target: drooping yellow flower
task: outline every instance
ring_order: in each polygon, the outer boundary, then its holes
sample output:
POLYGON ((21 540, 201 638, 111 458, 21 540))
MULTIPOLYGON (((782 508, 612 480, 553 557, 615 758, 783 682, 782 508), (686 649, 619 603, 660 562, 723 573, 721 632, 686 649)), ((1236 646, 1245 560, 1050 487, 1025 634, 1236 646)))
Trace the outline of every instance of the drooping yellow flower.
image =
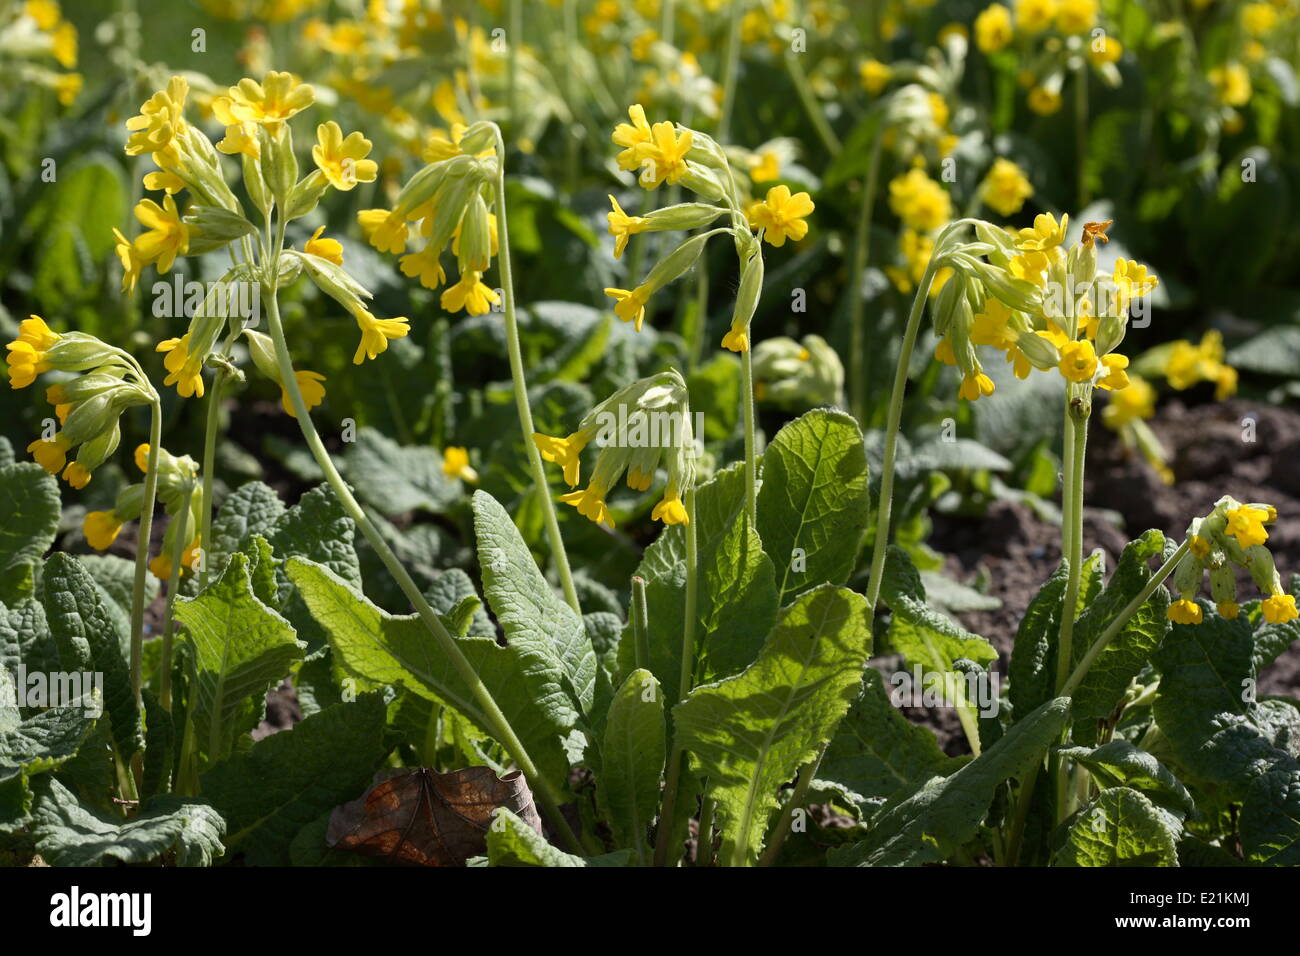
POLYGON ((408 318, 404 317, 389 319, 377 319, 368 311, 360 309, 354 316, 361 332, 361 338, 354 356, 353 364, 361 365, 366 358, 373 360, 387 349, 389 340, 405 337, 409 332, 408 318))
POLYGON ((72 487, 79 490, 84 488, 91 481, 92 473, 79 463, 74 461, 67 464, 64 470, 62 476, 72 487))
POLYGON ((1041 287, 1045 285, 1046 279, 1046 272, 1051 264, 1047 253, 1031 250, 1012 257, 1007 266, 1007 271, 1014 277, 1041 287))
POLYGON ((893 72, 891 67, 872 58, 862 63, 859 68, 860 79, 867 92, 873 96, 878 95, 888 84, 892 78, 893 72))
POLYGON ((645 114, 644 108, 639 104, 634 104, 627 109, 631 123, 622 123, 615 127, 612 137, 614 144, 625 148, 616 156, 619 168, 630 171, 638 169, 642 163, 645 151, 651 144, 653 134, 645 114))
POLYGON ((1056 21, 1057 29, 1064 34, 1071 35, 1084 33, 1092 29, 1096 22, 1098 11, 1097 0, 1060 0, 1056 15, 1056 21))
MULTIPOLYGON (((306 407, 309 411, 318 406, 323 402, 326 392, 324 385, 325 377, 319 373, 307 370, 295 370, 294 375, 306 407)), ((284 411, 292 418, 297 418, 287 389, 282 386, 281 397, 281 404, 284 411)))
POLYGON ((1228 601, 1216 604, 1216 609, 1220 616, 1228 620, 1234 620, 1238 618, 1240 613, 1240 606, 1237 602, 1228 601))
POLYGON ((256 133, 257 124, 240 120, 233 112, 230 98, 226 96, 218 96, 212 102, 213 115, 226 127, 223 139, 216 144, 217 150, 228 155, 244 155, 254 160, 261 159, 261 145, 256 133))
POLYGON ((633 290, 627 290, 615 288, 604 288, 604 293, 615 300, 615 314, 624 322, 633 322, 636 331, 640 332, 645 318, 645 307, 652 292, 645 286, 639 286, 633 290))
POLYGON ((64 106, 71 106, 80 94, 84 86, 84 79, 82 75, 76 72, 61 74, 54 79, 52 87, 60 104, 64 106))
POLYGON ((375 161, 367 158, 373 145, 362 133, 355 131, 344 138, 340 127, 332 120, 317 126, 317 143, 312 150, 313 160, 333 187, 342 191, 349 191, 361 182, 372 182, 377 178, 378 166, 375 161))
POLYGON ((613 209, 607 215, 609 233, 615 237, 615 245, 614 254, 616 258, 621 258, 631 236, 644 231, 649 220, 638 216, 628 216, 614 197, 610 194, 609 198, 613 209))
POLYGON ((33 315, 21 323, 18 337, 6 345, 8 351, 7 362, 11 389, 19 389, 32 384, 38 375, 49 370, 51 366, 45 354, 61 337, 49 329, 40 317, 33 315))
POLYGON ((558 438, 539 433, 533 433, 533 440, 543 458, 547 461, 560 465, 563 471, 564 481, 573 488, 578 484, 580 477, 580 454, 590 440, 590 435, 580 432, 575 432, 564 438, 558 438))
POLYGON ((314 88, 308 84, 300 83, 292 74, 285 72, 269 71, 261 83, 249 78, 241 79, 238 84, 229 89, 230 109, 232 115, 239 121, 266 125, 274 132, 285 121, 314 103, 314 88))
POLYGON ((964 375, 959 390, 959 397, 969 401, 976 401, 981 397, 993 394, 995 390, 995 386, 990 377, 981 372, 972 372, 964 375))
POLYGON ((174 173, 168 170, 155 170, 145 175, 143 182, 146 189, 153 191, 162 191, 174 196, 186 187, 185 182, 174 173))
POLYGON ((747 324, 733 322, 727 333, 725 333, 721 343, 722 347, 731 351, 739 353, 749 351, 750 345, 747 324))
POLYGON ((162 207, 150 199, 141 200, 134 209, 136 217, 147 230, 137 237, 133 244, 136 252, 143 264, 153 264, 161 274, 170 271, 177 256, 188 253, 191 227, 183 222, 172 195, 165 195, 162 207))
POLYGON ((1098 366, 1098 359, 1092 342, 1084 339, 1076 341, 1067 341, 1061 348, 1060 372, 1068 381, 1077 382, 1090 381, 1096 373, 1098 366))
POLYGON ((45 32, 53 30, 61 21, 62 17, 60 5, 54 0, 27 0, 23 5, 23 12, 35 22, 38 29, 45 32))
POLYGON ((445 311, 454 312, 464 309, 471 315, 482 315, 490 311, 491 306, 500 303, 500 296, 496 291, 480 281, 482 272, 470 270, 461 274, 456 284, 448 287, 440 296, 440 305, 445 311))
POLYGON ((1300 616, 1297 608, 1295 596, 1288 594, 1273 594, 1261 602, 1261 609, 1266 622, 1275 624, 1288 622, 1300 616))
POLYGON ((55 59, 66 69, 71 70, 77 66, 78 58, 78 37, 76 29, 71 23, 64 21, 57 26, 52 35, 52 43, 51 52, 55 59))
POLYGON ((87 513, 83 521, 83 534, 89 546, 98 551, 103 551, 110 547, 120 532, 123 525, 114 512, 110 511, 91 511, 87 513))
POLYGON ((422 286, 432 290, 438 288, 447 279, 438 252, 428 245, 419 251, 402 256, 399 262, 400 272, 409 277, 416 277, 422 286))
POLYGON ((173 140, 187 128, 183 115, 188 91, 188 83, 183 77, 173 76, 169 81, 166 89, 155 93, 140 107, 140 113, 126 121, 126 128, 133 132, 128 137, 125 149, 127 155, 151 154, 161 167, 172 165, 179 159, 173 140))
POLYGON ((1268 533, 1264 526, 1265 521, 1269 519, 1269 513, 1265 510, 1244 505, 1226 511, 1227 524, 1226 529, 1227 534, 1234 536, 1243 548, 1261 545, 1268 539, 1268 533))
POLYGON ((1253 93, 1249 74, 1245 66, 1239 63, 1231 63, 1209 71, 1207 78, 1220 102, 1227 106, 1238 107, 1248 103, 1253 93))
POLYGON ((325 226, 321 225, 304 245, 304 252, 325 259, 339 266, 343 266, 343 248, 340 242, 332 238, 322 238, 325 226))
POLYGON ((164 380, 164 385, 175 385, 180 397, 204 397, 204 386, 201 372, 204 356, 191 355, 189 351, 189 332, 183 336, 165 340, 156 345, 156 351, 166 353, 163 364, 169 373, 164 380))
POLYGON ((392 211, 381 209, 371 209, 358 212, 358 222, 367 241, 380 252, 399 255, 405 251, 408 234, 408 224, 406 218, 392 211))
POLYGON ((749 211, 750 227, 763 230, 764 239, 775 247, 782 247, 788 237, 798 242, 806 236, 808 229, 807 216, 812 213, 815 207, 807 192, 800 192, 792 195, 788 187, 782 184, 768 190, 764 201, 754 204, 749 211))
POLYGON ((1064 241, 1068 227, 1069 215, 1063 215, 1059 223, 1051 213, 1041 213, 1036 216, 1032 227, 1019 230, 1016 246, 1021 250, 1038 251, 1044 252, 1061 245, 1064 241))
POLYGON ((653 508, 651 516, 652 520, 662 520, 665 525, 689 524, 689 517, 683 504, 675 490, 670 488, 668 494, 653 508))
POLYGON ((976 18, 974 23, 977 47, 985 54, 996 53, 1006 48, 1013 39, 1013 28, 1010 13, 1005 5, 994 3, 981 12, 976 18))
POLYGON ((1101 358, 1102 364, 1106 370, 1106 375, 1097 382, 1099 388, 1118 391, 1126 388, 1132 383, 1126 371, 1129 364, 1129 358, 1119 353, 1110 353, 1101 358))
POLYGON ((1254 37, 1261 37, 1267 35, 1276 27, 1278 20, 1278 12, 1274 5, 1264 0, 1247 3, 1242 7, 1242 25, 1248 34, 1254 37))
POLYGON ((62 432, 56 432, 51 439, 39 438, 29 444, 26 449, 43 469, 51 474, 57 474, 62 471, 66 462, 66 456, 70 446, 68 441, 62 432))
POLYGON ((574 506, 580 514, 597 523, 613 528, 614 523, 606 505, 604 498, 606 491, 593 483, 583 490, 570 492, 560 496, 560 501, 574 506))
POLYGON ((760 151, 749 171, 751 181, 756 184, 773 180, 779 178, 781 169, 781 160, 779 154, 773 149, 760 151))
POLYGON ((1202 623, 1202 611, 1199 604, 1186 598, 1181 598, 1171 604, 1167 610, 1167 618, 1174 623, 1186 625, 1194 625, 1202 623))
POLYGON ((999 300, 991 297, 986 300, 983 311, 975 315, 970 330, 970 339, 973 345, 989 346, 1003 351, 1015 347, 1019 334, 1010 326, 1011 310, 999 300))
POLYGON ((1025 200, 1033 195, 1034 190, 1021 168, 1015 163, 1004 158, 997 158, 989 170, 981 186, 981 195, 984 203, 1004 217, 1012 216, 1019 212, 1025 200))
POLYGON ((460 446, 450 446, 443 450, 443 462, 442 469, 445 476, 459 479, 472 484, 478 482, 478 472, 470 465, 468 449, 460 446))

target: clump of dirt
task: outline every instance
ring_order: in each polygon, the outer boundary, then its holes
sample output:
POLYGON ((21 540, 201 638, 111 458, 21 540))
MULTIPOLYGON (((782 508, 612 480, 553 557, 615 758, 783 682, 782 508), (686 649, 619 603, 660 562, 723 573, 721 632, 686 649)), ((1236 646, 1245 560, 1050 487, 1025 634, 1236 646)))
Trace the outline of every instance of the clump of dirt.
MULTIPOLYGON (((1165 404, 1150 425, 1168 452, 1175 483, 1167 486, 1146 462, 1123 447, 1115 435, 1096 421, 1091 428, 1084 528, 1084 550, 1103 549, 1110 570, 1127 540, 1152 527, 1180 541, 1191 518, 1207 513, 1221 495, 1272 504, 1278 509, 1278 521, 1269 528, 1269 544, 1285 581, 1300 568, 1300 415, 1292 410, 1236 399, 1216 404, 1191 406, 1176 400, 1165 404), (1124 525, 1117 528, 1108 512, 1118 513, 1124 525)), ((946 572, 960 581, 971 581, 982 567, 987 571, 988 593, 1002 601, 1000 609, 958 614, 963 627, 988 639, 999 652, 998 668, 1004 676, 1018 624, 1030 600, 1060 562, 1060 528, 1039 519, 1029 507, 1005 501, 992 504, 981 518, 935 515, 930 545, 947 556, 946 572)), ((1293 647, 1260 675, 1260 693, 1300 696, 1300 651, 1293 647)), ((935 727, 947 752, 968 752, 954 715, 945 711, 908 714, 935 727)), ((1242 594, 1254 594, 1253 586, 1246 584, 1242 594)))

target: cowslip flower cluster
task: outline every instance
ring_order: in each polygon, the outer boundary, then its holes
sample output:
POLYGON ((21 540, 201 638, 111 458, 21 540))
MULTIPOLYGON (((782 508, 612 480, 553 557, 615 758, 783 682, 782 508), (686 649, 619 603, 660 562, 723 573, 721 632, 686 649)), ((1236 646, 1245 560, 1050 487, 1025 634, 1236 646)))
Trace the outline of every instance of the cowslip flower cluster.
POLYGON ((1069 219, 1041 213, 1030 227, 1011 232, 975 220, 977 243, 954 243, 936 253, 956 270, 956 278, 942 289, 937 302, 936 331, 941 335, 935 358, 962 371, 961 397, 973 401, 994 391, 993 381, 985 374, 975 346, 986 346, 1002 351, 1018 378, 1027 378, 1033 369, 1056 370, 1068 383, 1072 397, 1090 401, 1093 387, 1117 392, 1129 386, 1128 357, 1115 351, 1125 337, 1130 307, 1153 290, 1159 281, 1144 265, 1130 260, 1117 260, 1112 275, 1097 273, 1097 244, 1105 242, 1110 222, 1085 224, 1080 241, 1067 252, 1063 249, 1069 219))
POLYGON ((1187 530, 1188 550, 1174 571, 1174 585, 1180 597, 1169 606, 1167 617, 1178 624, 1200 624, 1203 619, 1202 609, 1195 599, 1208 572, 1212 597, 1219 615, 1227 619, 1236 619, 1242 611, 1237 599, 1235 568, 1245 569, 1264 596, 1258 609, 1267 623, 1284 623, 1298 617, 1295 595, 1285 593, 1271 553, 1265 545, 1269 537, 1267 526, 1276 521, 1277 511, 1273 506, 1261 503, 1242 503, 1229 496, 1223 496, 1209 515, 1193 520, 1187 530))
POLYGON ((662 462, 666 467, 666 481, 662 497, 650 516, 669 525, 688 523, 689 518, 682 499, 694 484, 696 447, 685 380, 672 369, 628 384, 591 409, 575 430, 563 438, 536 433, 531 437, 545 460, 560 465, 566 484, 576 488, 581 479, 581 453, 593 441, 600 448, 593 471, 586 488, 561 495, 560 500, 575 507, 584 517, 612 528, 614 523, 605 499, 626 471, 626 486, 639 493, 651 489, 662 462))
MULTIPOLYGON (((198 495, 193 493, 199 479, 199 466, 188 456, 176 456, 159 447, 157 463, 157 495, 171 519, 166 530, 160 553, 150 560, 149 569, 159 579, 169 579, 172 573, 171 557, 181 525, 185 525, 189 538, 182 556, 182 575, 185 568, 194 569, 199 557, 201 540, 199 511, 201 502, 198 495)), ((126 486, 119 492, 111 509, 88 512, 83 521, 83 533, 87 543, 96 550, 104 551, 113 544, 125 524, 140 518, 144 496, 143 481, 126 486)), ((134 450, 134 463, 142 473, 146 471, 150 449, 149 444, 141 444, 134 450)))
POLYGON ((16 389, 29 386, 41 375, 51 371, 80 374, 48 386, 45 399, 54 407, 58 428, 51 419, 45 433, 26 448, 48 473, 62 476, 73 488, 82 489, 91 481, 94 471, 115 452, 120 441, 120 416, 127 408, 150 404, 157 399, 153 388, 130 355, 83 332, 56 333, 39 316, 33 315, 20 324, 18 336, 6 345, 10 387, 16 389), (74 461, 67 460, 74 449, 78 450, 74 461))
POLYGON ((611 140, 622 149, 616 160, 621 169, 640 172, 638 182, 648 191, 665 184, 682 186, 697 194, 704 202, 679 203, 638 216, 628 215, 613 196, 608 217, 610 235, 615 236, 615 255, 620 256, 631 236, 644 232, 685 231, 705 227, 726 215, 729 224, 687 237, 661 259, 640 283, 630 289, 609 287, 604 291, 615 301, 614 314, 641 330, 650 296, 686 273, 696 262, 710 239, 726 233, 732 237, 740 264, 740 284, 731 324, 721 346, 740 353, 750 348, 749 327, 761 293, 763 273, 762 240, 780 248, 787 240, 800 241, 808 234, 807 218, 815 207, 806 192, 793 193, 784 183, 771 187, 761 201, 747 203, 737 183, 744 177, 735 171, 727 152, 707 134, 665 121, 651 125, 641 104, 628 108, 629 122, 617 125, 611 140))
POLYGON ((76 99, 84 86, 84 77, 77 71, 79 39, 75 26, 63 16, 60 4, 54 0, 27 0, 5 4, 0 11, 0 58, 15 89, 25 85, 33 85, 52 90, 61 105, 69 107, 76 99), (67 72, 60 72, 49 65, 50 60, 67 72))

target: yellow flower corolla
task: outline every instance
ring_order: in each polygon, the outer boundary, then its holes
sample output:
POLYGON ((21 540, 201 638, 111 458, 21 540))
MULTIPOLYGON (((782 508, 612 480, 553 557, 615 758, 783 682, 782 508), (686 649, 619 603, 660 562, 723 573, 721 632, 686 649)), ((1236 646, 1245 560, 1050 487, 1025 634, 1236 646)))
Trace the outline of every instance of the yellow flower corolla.
POLYGON ((408 226, 406 218, 386 209, 371 209, 358 211, 358 222, 367 241, 380 252, 398 255, 404 252, 408 236, 408 226))
POLYGON ((1202 611, 1199 605, 1193 601, 1185 598, 1181 598, 1171 604, 1167 610, 1167 618, 1174 623, 1188 625, 1200 624, 1202 620, 1202 611))
POLYGON ((337 122, 329 121, 318 126, 317 133, 317 143, 312 149, 313 160, 332 186, 340 191, 350 191, 359 183, 373 182, 377 178, 378 166, 375 160, 367 159, 373 144, 362 133, 355 131, 344 138, 337 122))
POLYGON ((621 258, 631 235, 643 232, 649 220, 638 216, 628 216, 614 197, 610 194, 609 199, 613 208, 607 215, 609 233, 615 237, 615 247, 614 254, 616 258, 621 258))
POLYGON ((244 155, 255 160, 260 159, 261 153, 260 142, 256 134, 257 124, 241 121, 233 112, 230 98, 226 96, 215 97, 212 103, 213 115, 226 127, 224 138, 216 144, 217 150, 228 155, 244 155))
POLYGON ((872 59, 862 63, 859 68, 860 79, 867 92, 873 96, 878 95, 891 80, 893 72, 890 66, 879 61, 872 59))
MULTIPOLYGON (((324 385, 325 376, 317 372, 306 370, 298 370, 293 373, 297 384, 302 395, 305 406, 309 411, 318 406, 323 402, 326 392, 324 385)), ((282 386, 281 393, 281 404, 284 411, 291 417, 296 419, 297 415, 293 408, 287 389, 282 386)))
POLYGON ((1158 278, 1154 273, 1150 273, 1146 266, 1135 261, 1119 259, 1114 265, 1113 280, 1119 292, 1121 311, 1125 310, 1133 299, 1142 297, 1155 289, 1158 285, 1158 278))
POLYGON ((1098 7, 1097 0, 1060 0, 1056 13, 1056 27, 1062 33, 1072 35, 1084 33, 1092 29, 1096 22, 1098 13, 1098 7))
POLYGON ((443 460, 442 471, 446 477, 457 478, 469 483, 476 483, 478 479, 478 472, 470 465, 468 449, 461 446, 450 446, 443 450, 443 460))
POLYGON ((673 490, 667 495, 653 508, 651 516, 652 520, 661 520, 666 525, 689 524, 689 517, 683 504, 676 492, 673 490))
POLYGON ((1023 251, 1047 251, 1061 245, 1065 239, 1069 219, 1068 215, 1063 215, 1059 223, 1051 213, 1041 213, 1036 216, 1032 227, 1020 229, 1016 241, 1016 246, 1023 251))
POLYGON ((335 239, 323 237, 325 226, 321 225, 304 245, 304 251, 309 254, 317 256, 340 266, 343 264, 343 248, 341 243, 335 239))
POLYGON ((580 432, 575 432, 564 438, 558 438, 535 432, 532 438, 544 460, 561 465, 565 482, 573 488, 578 484, 580 477, 580 454, 590 440, 590 435, 580 432))
POLYGON ((97 551, 103 551, 110 547, 119 534, 123 524, 113 511, 89 511, 83 521, 83 534, 88 544, 97 551))
POLYGON ((983 10, 976 18, 974 24, 977 47, 985 54, 996 53, 1006 48, 1013 39, 1014 32, 1010 12, 1006 6, 996 3, 983 10))
POLYGON ((607 507, 604 498, 606 491, 593 483, 583 490, 566 493, 560 497, 560 501, 574 506, 580 514, 597 523, 613 528, 614 524, 607 507))
POLYGON ((725 333, 721 343, 722 347, 734 352, 741 353, 748 351, 750 346, 748 328, 745 324, 733 322, 727 333, 725 333))
POLYGON ((372 360, 387 350, 389 341, 407 336, 410 330, 407 317, 387 319, 378 319, 364 309, 359 309, 354 316, 361 333, 361 338, 353 359, 353 364, 360 366, 367 357, 372 360))
POLYGON ((1102 357, 1101 362, 1107 373, 1097 382, 1099 388, 1118 391, 1126 389, 1132 383, 1126 371, 1129 364, 1129 358, 1119 353, 1112 353, 1102 357))
POLYGON ((456 284, 448 287, 440 296, 440 305, 445 311, 454 312, 464 309, 471 315, 481 315, 490 311, 491 306, 500 303, 500 297, 496 291, 481 282, 481 272, 471 270, 462 273, 456 284))
POLYGON ((1050 26, 1057 13, 1057 0, 1016 0, 1016 26, 1022 33, 1035 34, 1041 32, 1050 26))
POLYGON ((638 148, 642 156, 643 170, 639 180, 644 188, 656 188, 666 182, 670 185, 678 184, 686 171, 685 157, 692 145, 693 135, 692 130, 684 129, 679 136, 673 123, 665 121, 653 125, 651 143, 638 148))
POLYGON ((987 375, 981 372, 972 372, 964 376, 959 391, 959 397, 969 401, 976 401, 981 397, 991 395, 995 390, 995 385, 987 375))
POLYGON ((984 203, 990 208, 1005 217, 1013 216, 1022 208, 1025 200, 1034 194, 1034 190, 1023 171, 1017 164, 1004 158, 997 158, 988 172, 981 186, 981 196, 984 203))
POLYGON ((647 286, 639 286, 631 291, 612 287, 604 289, 604 293, 615 300, 615 315, 625 322, 633 322, 636 330, 640 331, 643 325, 645 317, 645 307, 652 292, 647 286))
POLYGON ((51 331, 42 318, 34 314, 20 323, 18 336, 6 345, 8 351, 7 360, 11 388, 18 389, 32 384, 37 376, 51 368, 45 354, 60 338, 59 334, 51 331))
POLYGON ((1091 63, 1097 67, 1118 62, 1123 53, 1123 46, 1118 40, 1108 35, 1101 38, 1100 44, 1089 43, 1087 55, 1091 63))
POLYGON ((1035 86, 1030 91, 1027 98, 1027 103, 1032 112, 1042 116, 1048 116, 1058 112, 1062 104, 1062 99, 1060 93, 1045 87, 1035 86))
POLYGON ((189 87, 187 81, 182 77, 174 76, 169 81, 166 89, 155 93, 141 106, 139 114, 126 121, 126 128, 132 133, 128 137, 125 149, 126 154, 133 156, 149 152, 162 168, 174 164, 179 158, 174 143, 174 138, 184 132, 186 125, 183 115, 189 87))
POLYGON ((646 118, 644 108, 639 104, 634 104, 627 109, 631 123, 623 123, 616 126, 612 138, 614 144, 625 148, 617 157, 617 163, 621 169, 632 171, 640 167, 643 159, 642 149, 652 142, 652 130, 646 118))
POLYGON ((913 169, 891 181, 889 187, 891 210, 910 228, 923 233, 930 233, 951 220, 951 198, 939 183, 933 180, 921 169, 913 169))
POLYGON ((1294 596, 1289 594, 1274 594, 1264 600, 1261 604, 1261 610, 1267 623, 1284 623, 1297 618, 1300 614, 1297 610, 1296 600, 1294 596))
POLYGON ((166 353, 163 364, 169 373, 164 380, 164 385, 175 385, 180 397, 204 397, 204 386, 201 372, 204 357, 191 355, 189 351, 189 332, 183 336, 165 340, 156 345, 156 351, 166 353))
POLYGON ((1078 383, 1090 381, 1096 373, 1099 364, 1093 343, 1085 339, 1076 341, 1067 341, 1061 348, 1060 372, 1067 380, 1078 383))
POLYGON ((282 123, 314 103, 314 88, 308 84, 300 83, 291 73, 270 70, 261 83, 249 78, 241 79, 238 84, 229 88, 230 112, 238 121, 266 125, 274 132, 282 123))
POLYGON ((142 199, 134 209, 135 216, 146 229, 133 242, 134 249, 143 264, 153 264, 161 274, 170 271, 177 256, 188 252, 191 227, 182 221, 174 199, 171 195, 165 195, 162 207, 150 199, 142 199))
POLYGON ((1226 533, 1236 538, 1243 548, 1261 545, 1268 539, 1268 533, 1264 526, 1265 521, 1269 519, 1269 513, 1265 510, 1244 505, 1237 508, 1229 509, 1226 513, 1227 522, 1226 533))
POLYGON ((74 488, 79 490, 84 488, 91 481, 92 473, 79 463, 74 461, 69 463, 63 471, 62 477, 74 488))
POLYGON ((1210 70, 1207 77, 1217 97, 1224 105, 1235 107, 1243 106, 1251 99, 1252 89, 1249 74, 1245 66, 1239 63, 1230 63, 1224 66, 1210 70))
POLYGON ((1216 604, 1216 609, 1221 616, 1228 620, 1234 620, 1238 618, 1240 613, 1240 606, 1238 603, 1229 601, 1216 604))
POLYGON ((447 279, 437 251, 428 245, 418 252, 405 255, 399 260, 399 267, 402 273, 408 277, 416 277, 422 286, 431 290, 436 289, 447 279))
POLYGON ((1254 37, 1261 37, 1269 33, 1276 27, 1278 19, 1277 9, 1271 3, 1262 1, 1246 3, 1242 8, 1242 25, 1248 34, 1254 37))
POLYGON ((57 474, 63 469, 66 462, 66 456, 70 446, 67 439, 62 432, 56 432, 54 436, 48 440, 44 438, 37 439, 29 444, 26 449, 43 469, 51 474, 57 474))
POLYGON ((800 242, 808 232, 806 217, 814 211, 815 206, 807 192, 801 192, 792 195, 788 187, 783 184, 769 189, 763 202, 755 203, 749 210, 749 221, 752 228, 763 230, 764 239, 775 247, 783 246, 787 238, 800 242))
POLYGON ((1136 420, 1151 418, 1155 412, 1156 393, 1154 388, 1146 381, 1136 376, 1129 376, 1129 383, 1127 387, 1115 393, 1102 411, 1103 422, 1113 430, 1118 430, 1136 420))

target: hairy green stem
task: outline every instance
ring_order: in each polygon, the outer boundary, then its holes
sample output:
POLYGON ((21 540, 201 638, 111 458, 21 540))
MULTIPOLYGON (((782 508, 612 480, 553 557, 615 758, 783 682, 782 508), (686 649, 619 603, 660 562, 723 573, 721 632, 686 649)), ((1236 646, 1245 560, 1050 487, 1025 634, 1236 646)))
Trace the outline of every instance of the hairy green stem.
POLYGON ((746 495, 746 513, 751 527, 756 527, 757 504, 756 419, 751 344, 746 345, 745 350, 741 353, 742 375, 742 393, 744 428, 745 473, 746 495))
POLYGON ((206 415, 202 469, 200 508, 200 546, 205 553, 199 569, 199 587, 206 587, 209 579, 209 565, 207 554, 211 547, 211 538, 214 476, 216 465, 216 450, 220 421, 220 405, 227 376, 225 368, 218 368, 214 375, 208 397, 208 406, 206 415))
MULTIPOLYGON (((180 522, 174 535, 170 560, 162 639, 159 684, 159 700, 165 711, 171 712, 171 690, 174 626, 174 607, 181 579, 183 557, 186 543, 193 490, 191 485, 185 496, 183 508, 173 520, 180 522)), ((206 567, 206 555, 200 562, 200 568, 206 567)))
POLYGON ((139 525, 132 599, 130 656, 130 676, 133 696, 138 709, 143 710, 142 691, 143 626, 145 607, 144 600, 148 566, 148 557, 157 487, 159 454, 162 428, 162 411, 160 399, 155 395, 151 403, 150 438, 139 525))
POLYGON ((630 616, 633 630, 636 668, 650 668, 650 658, 648 628, 648 609, 646 583, 646 579, 636 574, 631 580, 632 600, 630 616))
POLYGON ((1068 564, 1068 573, 1063 602, 1057 651, 1056 687, 1059 693, 1066 682, 1072 663, 1073 632, 1082 572, 1082 524, 1084 491, 1083 487, 1086 452, 1087 430, 1090 406, 1071 404, 1067 409, 1065 426, 1066 460, 1063 494, 1063 555, 1068 564))

